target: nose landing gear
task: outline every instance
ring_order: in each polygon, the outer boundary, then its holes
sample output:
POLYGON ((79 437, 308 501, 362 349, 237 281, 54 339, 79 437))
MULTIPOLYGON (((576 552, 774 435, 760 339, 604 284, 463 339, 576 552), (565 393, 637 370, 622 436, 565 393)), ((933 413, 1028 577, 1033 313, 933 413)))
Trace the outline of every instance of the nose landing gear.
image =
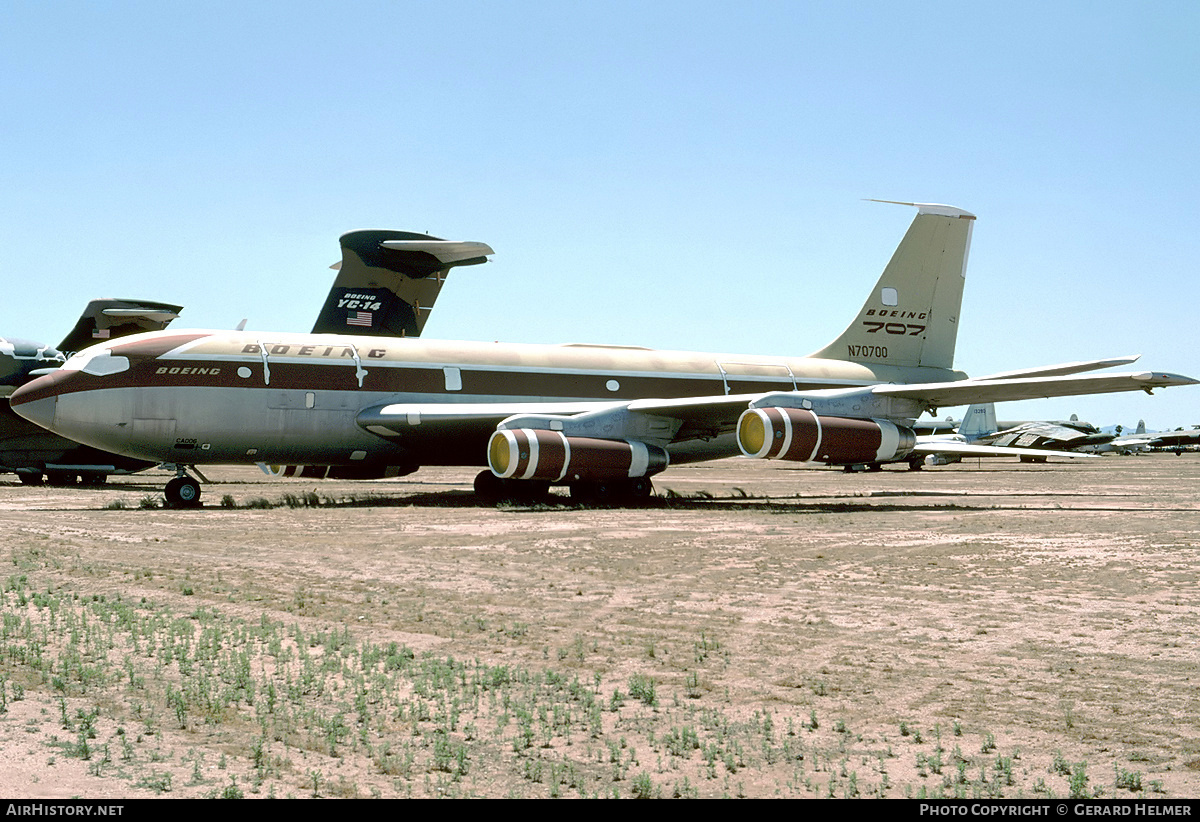
POLYGON ((189 508, 200 507, 201 489, 200 482, 187 474, 184 466, 176 466, 177 476, 168 483, 164 490, 164 494, 168 508, 189 508))

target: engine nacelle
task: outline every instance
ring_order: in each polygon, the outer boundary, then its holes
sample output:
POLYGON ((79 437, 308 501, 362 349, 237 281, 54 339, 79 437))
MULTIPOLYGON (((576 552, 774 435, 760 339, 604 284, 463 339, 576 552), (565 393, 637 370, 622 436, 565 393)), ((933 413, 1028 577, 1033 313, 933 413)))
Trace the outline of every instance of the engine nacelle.
POLYGON ((916 442, 915 433, 909 428, 881 419, 860 419, 820 416, 809 410, 785 407, 750 408, 740 416, 737 429, 739 449, 748 457, 844 465, 876 463, 900 460, 911 452, 916 442))
POLYGON ((558 431, 520 428, 496 430, 490 437, 488 449, 488 464, 493 473, 500 478, 557 482, 600 481, 651 476, 664 470, 670 462, 667 453, 662 447, 631 440, 610 440, 580 437, 569 437, 558 431))

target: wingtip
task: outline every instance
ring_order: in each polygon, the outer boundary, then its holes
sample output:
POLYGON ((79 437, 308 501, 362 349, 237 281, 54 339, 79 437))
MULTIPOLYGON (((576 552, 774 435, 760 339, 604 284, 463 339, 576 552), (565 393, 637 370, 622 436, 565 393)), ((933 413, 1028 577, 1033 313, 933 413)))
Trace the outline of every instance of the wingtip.
POLYGON ((1179 386, 1200 384, 1200 380, 1183 375, 1163 372, 1141 372, 1132 375, 1133 379, 1141 382, 1152 383, 1156 386, 1179 386))

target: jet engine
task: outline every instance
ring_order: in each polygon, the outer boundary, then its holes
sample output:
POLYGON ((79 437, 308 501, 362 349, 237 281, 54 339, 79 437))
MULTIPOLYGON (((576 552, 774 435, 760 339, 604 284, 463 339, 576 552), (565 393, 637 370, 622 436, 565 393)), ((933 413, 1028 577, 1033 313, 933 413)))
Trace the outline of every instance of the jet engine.
POLYGON ((567 436, 558 431, 520 428, 496 430, 491 436, 488 448, 488 463, 494 475, 503 479, 535 480, 571 483, 647 477, 665 470, 669 462, 667 451, 659 446, 631 440, 613 440, 567 436))
POLYGON ((881 419, 860 419, 820 416, 808 410, 788 407, 750 408, 739 417, 737 431, 739 448, 748 457, 844 465, 889 462, 903 459, 915 446, 915 433, 909 428, 881 419))

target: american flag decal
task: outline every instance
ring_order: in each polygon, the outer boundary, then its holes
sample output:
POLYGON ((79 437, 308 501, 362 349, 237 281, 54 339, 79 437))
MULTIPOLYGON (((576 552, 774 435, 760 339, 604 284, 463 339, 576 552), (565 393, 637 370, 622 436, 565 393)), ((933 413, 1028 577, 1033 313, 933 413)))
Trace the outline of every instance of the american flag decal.
POLYGON ((110 336, 110 329, 106 328, 95 328, 92 332, 92 338, 97 339, 108 339, 110 336))
POLYGON ((371 327, 373 314, 371 312, 357 311, 349 315, 346 320, 346 324, 353 326, 371 327))

